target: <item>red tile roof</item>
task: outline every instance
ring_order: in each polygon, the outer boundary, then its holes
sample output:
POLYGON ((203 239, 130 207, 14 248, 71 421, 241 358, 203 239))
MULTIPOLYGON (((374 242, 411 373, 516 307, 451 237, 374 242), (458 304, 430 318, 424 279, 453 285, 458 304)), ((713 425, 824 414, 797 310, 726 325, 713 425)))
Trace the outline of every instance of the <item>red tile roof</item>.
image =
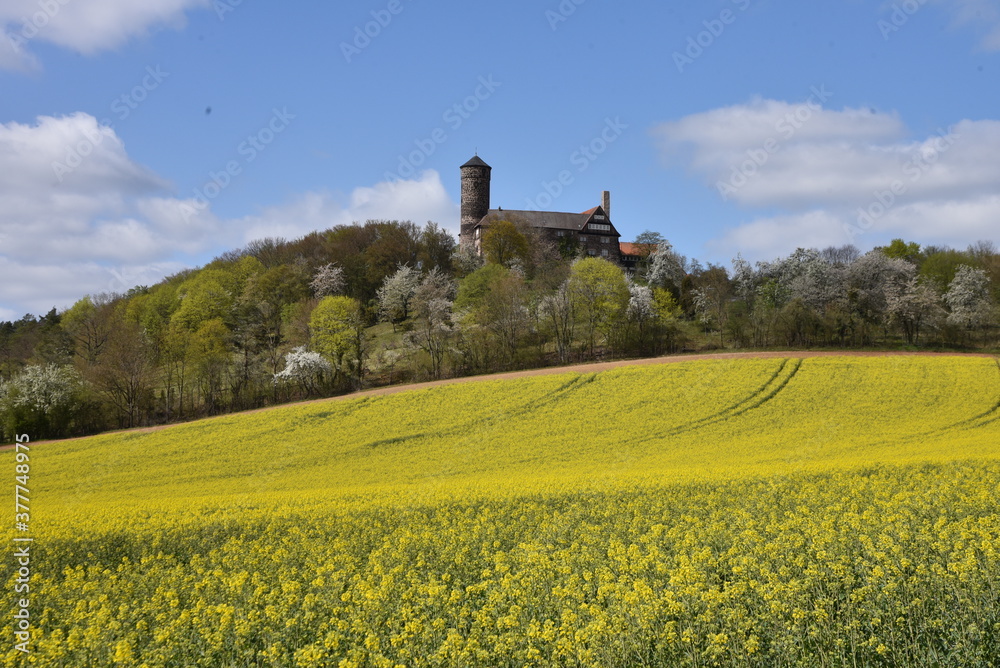
POLYGON ((621 253, 624 255, 641 256, 645 254, 647 249, 643 245, 630 242, 621 242, 620 247, 621 253))

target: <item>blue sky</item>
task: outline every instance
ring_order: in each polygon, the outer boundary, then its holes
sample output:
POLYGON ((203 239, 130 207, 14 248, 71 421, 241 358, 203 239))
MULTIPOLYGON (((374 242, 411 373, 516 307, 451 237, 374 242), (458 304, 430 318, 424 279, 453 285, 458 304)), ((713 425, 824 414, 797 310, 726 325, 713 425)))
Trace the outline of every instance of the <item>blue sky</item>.
POLYGON ((582 211, 598 204, 601 190, 612 191, 612 219, 626 241, 645 229, 658 230, 687 256, 727 264, 739 252, 751 260, 769 260, 803 246, 855 244, 865 251, 894 237, 961 248, 982 238, 1000 242, 1000 0, 910 0, 906 2, 753 0, 612 3, 605 0, 487 3, 386 0, 341 3, 211 0, 0 0, 0 319, 67 307, 82 295, 146 284, 263 236, 294 238, 315 229, 374 218, 434 221, 458 233, 459 166, 476 152, 493 167, 492 206, 582 211))

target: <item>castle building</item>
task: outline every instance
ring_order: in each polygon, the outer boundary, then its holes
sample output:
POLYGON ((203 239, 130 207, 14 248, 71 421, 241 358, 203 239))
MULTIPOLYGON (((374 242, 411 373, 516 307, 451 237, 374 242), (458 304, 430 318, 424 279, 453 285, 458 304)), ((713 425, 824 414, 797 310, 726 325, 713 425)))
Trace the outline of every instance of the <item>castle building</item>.
POLYGON ((461 179, 461 217, 459 241, 461 245, 472 244, 480 253, 482 238, 492 222, 507 220, 514 223, 523 222, 541 232, 562 251, 581 252, 586 255, 605 258, 622 266, 623 260, 619 234, 610 220, 610 191, 603 191, 600 205, 581 213, 554 212, 523 210, 490 209, 490 198, 491 167, 476 155, 460 167, 461 179))

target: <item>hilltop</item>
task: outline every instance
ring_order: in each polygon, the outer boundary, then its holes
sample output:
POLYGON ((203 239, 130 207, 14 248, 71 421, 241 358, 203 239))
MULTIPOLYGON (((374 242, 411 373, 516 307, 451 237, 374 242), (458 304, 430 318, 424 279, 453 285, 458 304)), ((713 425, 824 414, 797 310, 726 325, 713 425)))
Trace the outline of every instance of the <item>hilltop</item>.
POLYGON ((114 429, 163 424, 393 384, 616 359, 638 358, 683 352, 784 349, 994 350, 996 343, 1000 255, 988 242, 962 252, 899 242, 864 254, 852 247, 797 251, 793 256, 751 266, 738 257, 731 271, 684 258, 659 233, 646 232, 630 247, 636 261, 631 272, 604 259, 557 248, 535 226, 495 220, 481 240, 482 256, 430 223, 423 228, 395 221, 370 221, 363 225, 341 226, 294 241, 266 239, 151 286, 139 286, 122 295, 87 295, 67 310, 0 324, 0 429, 4 443, 25 432, 36 438, 61 438, 114 429))

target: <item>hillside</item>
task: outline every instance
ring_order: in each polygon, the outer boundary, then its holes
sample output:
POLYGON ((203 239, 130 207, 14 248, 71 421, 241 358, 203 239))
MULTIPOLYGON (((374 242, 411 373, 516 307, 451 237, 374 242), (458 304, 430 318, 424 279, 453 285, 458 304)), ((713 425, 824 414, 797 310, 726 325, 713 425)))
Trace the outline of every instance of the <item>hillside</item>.
MULTIPOLYGON (((827 665, 986 665, 999 646, 1000 513, 994 491, 1000 482, 1000 369, 995 359, 955 357, 825 357, 698 361, 459 384, 381 396, 289 406, 141 432, 114 434, 39 446, 31 452, 32 529, 40 568, 32 589, 38 665, 277 665, 281 666, 508 665, 775 665, 778 660, 817 666, 819 653, 831 658, 827 665)), ((18 665, 12 650, 4 665, 18 665)))
POLYGON ((786 258, 750 265, 739 258, 731 271, 685 258, 656 232, 643 233, 629 269, 596 256, 563 255, 530 229, 519 230, 508 221, 504 238, 530 255, 480 257, 471 246, 455 249, 453 238, 431 222, 424 228, 398 221, 370 221, 362 225, 343 225, 293 241, 265 239, 150 286, 138 286, 123 295, 103 294, 84 297, 67 310, 0 324, 0 443, 11 443, 15 434, 28 432, 45 439, 90 435, 114 429, 174 423, 403 382, 459 377, 611 359, 640 358, 682 352, 773 349, 995 351, 1000 297, 1000 252, 986 241, 963 252, 898 243, 863 254, 855 247, 800 250, 786 258))
POLYGON ((244 479, 268 472, 271 489, 339 493, 374 486, 415 485, 446 478, 452 483, 517 472, 519 485, 543 484, 556 477, 572 480, 610 469, 627 475, 701 477, 785 470, 931 458, 993 455, 996 444, 985 436, 999 433, 1000 368, 989 358, 809 358, 747 359, 622 368, 598 374, 561 374, 510 381, 488 381, 357 400, 319 402, 180 425, 154 432, 92 437, 46 453, 40 492, 59 498, 72 487, 81 501, 90 501, 90 494, 80 494, 76 480, 84 474, 94 486, 94 500, 106 506, 120 492, 146 497, 144 486, 157 489, 154 495, 183 498, 222 495, 243 491, 244 479))

